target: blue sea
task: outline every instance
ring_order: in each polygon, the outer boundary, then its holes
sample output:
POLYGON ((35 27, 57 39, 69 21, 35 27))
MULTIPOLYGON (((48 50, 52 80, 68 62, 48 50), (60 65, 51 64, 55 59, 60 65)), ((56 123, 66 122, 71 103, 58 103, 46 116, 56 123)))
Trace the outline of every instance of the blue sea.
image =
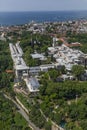
POLYGON ((11 25, 20 25, 28 23, 33 20, 33 21, 40 22, 50 22, 63 21, 74 20, 87 19, 87 11, 42 11, 44 12, 40 11, 42 12, 38 11, 40 12, 0 12, 0 25, 4 25, 2 26, 6 25, 10 26, 11 25))

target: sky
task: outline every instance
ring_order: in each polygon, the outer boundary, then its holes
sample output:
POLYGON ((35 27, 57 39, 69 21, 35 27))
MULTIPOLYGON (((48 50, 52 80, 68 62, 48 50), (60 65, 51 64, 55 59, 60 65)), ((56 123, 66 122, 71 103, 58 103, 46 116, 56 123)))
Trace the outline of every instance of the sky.
POLYGON ((62 11, 67 10, 87 10, 87 0, 0 0, 0 12, 2 11, 6 11, 4 12, 9 11, 51 11, 64 10, 62 11))

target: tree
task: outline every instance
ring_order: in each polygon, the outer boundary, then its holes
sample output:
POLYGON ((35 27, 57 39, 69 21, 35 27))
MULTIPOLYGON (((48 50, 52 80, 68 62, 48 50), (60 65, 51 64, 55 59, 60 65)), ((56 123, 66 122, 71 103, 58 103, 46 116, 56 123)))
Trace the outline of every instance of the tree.
POLYGON ((45 130, 51 130, 51 122, 46 122, 45 125, 45 130))
POLYGON ((48 73, 49 73, 50 78, 54 80, 60 75, 60 72, 58 70, 54 69, 50 69, 48 73))
POLYGON ((87 130, 87 120, 82 120, 81 123, 80 123, 83 130, 87 130))
POLYGON ((1 87, 9 87, 10 85, 10 81, 9 80, 8 73, 7 75, 4 71, 3 73, 1 73, 0 86, 1 87))
POLYGON ((64 43, 60 40, 58 42, 59 47, 60 46, 64 43))
POLYGON ((85 70, 83 66, 79 65, 73 65, 72 69, 72 73, 76 76, 79 81, 81 74, 83 74, 85 70))

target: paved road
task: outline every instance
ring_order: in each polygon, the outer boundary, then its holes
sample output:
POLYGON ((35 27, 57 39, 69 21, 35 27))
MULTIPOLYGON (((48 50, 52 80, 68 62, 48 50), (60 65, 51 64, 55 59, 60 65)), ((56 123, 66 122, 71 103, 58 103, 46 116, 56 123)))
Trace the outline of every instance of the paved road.
POLYGON ((10 100, 16 105, 19 110, 18 111, 26 120, 29 124, 30 127, 34 130, 41 130, 35 126, 29 119, 29 115, 26 114, 26 113, 20 105, 14 100, 8 96, 4 94, 4 96, 10 100))

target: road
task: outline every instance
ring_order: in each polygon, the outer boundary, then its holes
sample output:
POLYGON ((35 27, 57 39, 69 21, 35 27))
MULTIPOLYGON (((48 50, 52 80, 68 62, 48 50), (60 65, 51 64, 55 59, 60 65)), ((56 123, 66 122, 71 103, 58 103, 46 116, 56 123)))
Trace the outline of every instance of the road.
POLYGON ((18 111, 25 119, 28 123, 29 125, 32 129, 33 130, 41 130, 38 128, 30 121, 29 116, 18 103, 10 97, 5 94, 4 93, 5 98, 9 99, 10 100, 17 106, 18 110, 18 111))

